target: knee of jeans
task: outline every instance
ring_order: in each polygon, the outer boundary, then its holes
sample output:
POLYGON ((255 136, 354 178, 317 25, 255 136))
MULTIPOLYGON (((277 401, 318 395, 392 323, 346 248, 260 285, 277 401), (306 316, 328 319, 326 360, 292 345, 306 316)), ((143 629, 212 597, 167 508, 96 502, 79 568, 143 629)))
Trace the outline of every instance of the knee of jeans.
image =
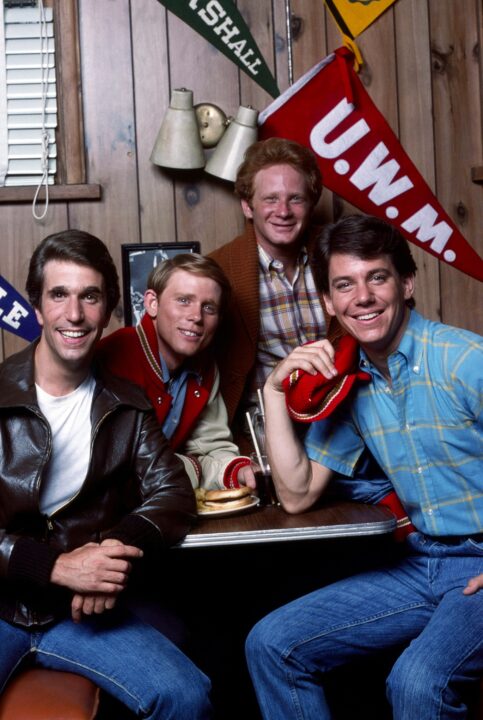
POLYGON ((269 654, 274 644, 275 637, 271 627, 270 617, 261 620, 254 626, 246 638, 245 649, 248 665, 258 662, 262 656, 269 654))
POLYGON ((184 718, 194 719, 211 716, 211 703, 210 698, 211 684, 209 680, 200 670, 199 673, 183 679, 179 682, 169 682, 164 685, 157 702, 160 706, 160 711, 154 712, 148 717, 177 720, 184 718))
POLYGON ((387 697, 393 708, 406 708, 406 714, 409 707, 417 708, 425 705, 430 698, 435 698, 438 694, 438 682, 436 669, 427 656, 421 657, 406 650, 395 663, 387 679, 387 697))

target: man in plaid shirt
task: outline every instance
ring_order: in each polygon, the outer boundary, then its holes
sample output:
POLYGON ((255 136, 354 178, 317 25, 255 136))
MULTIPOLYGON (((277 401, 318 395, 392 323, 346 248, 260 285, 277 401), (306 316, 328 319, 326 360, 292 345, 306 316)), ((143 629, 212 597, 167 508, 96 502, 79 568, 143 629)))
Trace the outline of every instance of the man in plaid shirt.
POLYGON ((414 310, 413 292, 416 267, 407 243, 396 229, 376 218, 352 215, 325 229, 314 252, 315 281, 322 288, 328 310, 360 344, 359 368, 370 374, 370 382, 356 386, 352 399, 328 418, 313 423, 302 445, 294 433, 287 413, 282 383, 295 369, 329 376, 333 371, 332 355, 323 341, 295 350, 269 377, 264 389, 269 457, 279 497, 287 512, 300 512, 311 506, 324 491, 334 471, 351 474, 362 451, 368 447, 391 481, 417 531, 407 537, 404 556, 385 567, 342 580, 275 611, 253 629, 247 641, 247 658, 264 719, 285 717, 330 718, 331 713, 323 691, 323 674, 334 668, 392 647, 406 646, 387 679, 387 693, 395 720, 431 720, 467 717, 467 692, 483 674, 483 592, 477 591, 483 586, 483 337, 425 319, 414 310))

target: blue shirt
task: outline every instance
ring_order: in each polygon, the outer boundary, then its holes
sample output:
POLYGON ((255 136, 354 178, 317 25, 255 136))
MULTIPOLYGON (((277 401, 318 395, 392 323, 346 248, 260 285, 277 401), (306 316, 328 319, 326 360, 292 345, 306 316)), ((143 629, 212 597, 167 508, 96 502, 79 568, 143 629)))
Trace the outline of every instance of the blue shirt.
POLYGON ((483 338, 470 332, 427 320, 412 310, 405 333, 398 348, 388 359, 391 386, 361 350, 360 367, 371 374, 373 381, 358 386, 352 400, 330 418, 312 424, 304 442, 309 458, 338 472, 350 475, 365 445, 369 448, 393 484, 414 525, 428 535, 466 535, 483 532, 483 338))
POLYGON ((185 402, 186 396, 188 379, 190 375, 193 375, 201 385, 201 379, 198 373, 189 368, 183 368, 172 377, 165 361, 160 353, 160 365, 163 379, 167 392, 171 395, 172 399, 171 407, 165 419, 162 427, 164 435, 169 439, 172 437, 179 423, 185 402))

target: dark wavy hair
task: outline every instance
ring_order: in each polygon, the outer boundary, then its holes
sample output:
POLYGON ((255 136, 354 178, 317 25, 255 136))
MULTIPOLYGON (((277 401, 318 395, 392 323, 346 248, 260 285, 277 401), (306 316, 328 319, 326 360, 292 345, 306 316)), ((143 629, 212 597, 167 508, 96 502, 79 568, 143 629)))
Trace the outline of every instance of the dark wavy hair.
POLYGON ((302 174, 306 182, 309 199, 314 207, 319 199, 323 188, 321 173, 314 154, 310 149, 296 142, 282 138, 274 137, 263 141, 259 141, 253 144, 247 149, 243 163, 239 167, 235 184, 235 192, 239 198, 250 202, 254 193, 254 177, 262 169, 275 165, 289 165, 302 174))
POLYGON ((108 313, 112 312, 119 302, 120 294, 118 273, 112 258, 105 244, 98 238, 84 231, 72 229, 63 231, 47 236, 37 247, 31 257, 26 285, 26 291, 30 302, 34 308, 40 308, 44 277, 44 268, 47 262, 54 260, 70 262, 92 268, 101 274, 104 280, 106 295, 106 308, 108 313))
MULTIPOLYGON (((335 223, 325 226, 315 241, 312 258, 312 269, 317 287, 325 294, 329 294, 329 264, 332 254, 342 254, 353 255, 365 260, 373 259, 382 255, 388 256, 400 277, 408 277, 416 274, 417 267, 410 250, 408 242, 396 227, 376 217, 364 215, 351 215, 342 218, 335 223)), ((414 307, 415 299, 411 298, 405 302, 410 307, 414 307)))

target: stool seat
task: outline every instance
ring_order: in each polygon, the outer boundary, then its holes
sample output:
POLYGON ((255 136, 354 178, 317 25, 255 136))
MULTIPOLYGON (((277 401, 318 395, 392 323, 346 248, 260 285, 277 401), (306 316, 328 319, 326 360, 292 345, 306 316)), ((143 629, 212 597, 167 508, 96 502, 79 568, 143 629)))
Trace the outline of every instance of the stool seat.
POLYGON ((38 668, 32 668, 18 673, 7 685, 0 698, 0 720, 94 720, 99 702, 99 688, 87 678, 71 673, 38 668))

